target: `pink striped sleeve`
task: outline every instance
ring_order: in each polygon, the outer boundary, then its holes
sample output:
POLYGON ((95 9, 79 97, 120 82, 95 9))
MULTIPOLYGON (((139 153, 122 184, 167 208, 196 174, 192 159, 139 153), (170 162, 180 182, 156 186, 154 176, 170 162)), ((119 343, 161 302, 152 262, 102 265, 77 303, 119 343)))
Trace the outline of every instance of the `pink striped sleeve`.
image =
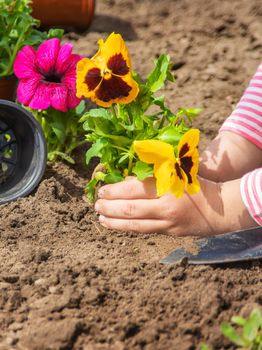
POLYGON ((244 137, 262 149, 262 63, 261 63, 236 108, 232 113, 226 120, 220 129, 220 131, 231 131, 236 133, 244 137))
POLYGON ((262 167, 251 172, 246 174, 242 177, 240 185, 241 195, 243 201, 250 214, 255 221, 262 227, 262 167))

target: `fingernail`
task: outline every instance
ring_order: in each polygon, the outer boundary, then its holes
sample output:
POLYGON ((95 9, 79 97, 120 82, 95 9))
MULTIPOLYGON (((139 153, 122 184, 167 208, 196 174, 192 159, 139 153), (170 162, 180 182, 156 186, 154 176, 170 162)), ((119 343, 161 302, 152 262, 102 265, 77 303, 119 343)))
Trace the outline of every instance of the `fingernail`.
POLYGON ((104 223, 105 219, 106 218, 102 215, 99 216, 99 221, 100 223, 104 223))
POLYGON ((102 188, 98 190, 98 196, 99 198, 103 197, 104 193, 104 190, 102 188))
POLYGON ((98 202, 95 203, 95 207, 94 207, 96 212, 99 212, 100 208, 100 206, 98 202))

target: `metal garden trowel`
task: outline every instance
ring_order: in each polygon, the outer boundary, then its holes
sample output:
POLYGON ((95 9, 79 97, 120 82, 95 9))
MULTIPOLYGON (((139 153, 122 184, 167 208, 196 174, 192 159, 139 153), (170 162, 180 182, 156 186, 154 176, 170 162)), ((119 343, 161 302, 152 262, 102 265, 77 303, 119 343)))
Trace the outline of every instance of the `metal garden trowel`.
POLYGON ((179 263, 185 260, 189 264, 217 264, 262 259, 262 227, 256 227, 248 229, 223 234, 202 239, 196 241, 196 245, 199 250, 197 254, 192 254, 182 249, 178 249, 172 252, 160 261, 161 264, 172 264, 179 263))

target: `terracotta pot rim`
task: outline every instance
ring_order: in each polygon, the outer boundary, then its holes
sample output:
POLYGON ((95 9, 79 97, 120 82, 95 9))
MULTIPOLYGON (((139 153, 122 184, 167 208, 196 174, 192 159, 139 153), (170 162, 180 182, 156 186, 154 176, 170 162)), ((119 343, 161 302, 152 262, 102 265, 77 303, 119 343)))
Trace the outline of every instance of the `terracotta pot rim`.
MULTIPOLYGON (((93 19, 95 11, 96 4, 96 0, 78 0, 77 3, 79 5, 78 10, 78 18, 74 13, 75 11, 67 13, 66 15, 62 12, 57 11, 56 15, 47 5, 46 0, 36 0, 32 2, 32 7, 33 11, 32 13, 34 17, 40 20, 41 25, 49 27, 55 26, 59 26, 63 28, 69 27, 73 27, 81 29, 85 29, 89 27, 93 19)), ((56 0, 57 4, 57 7, 65 6, 62 0, 56 0)))

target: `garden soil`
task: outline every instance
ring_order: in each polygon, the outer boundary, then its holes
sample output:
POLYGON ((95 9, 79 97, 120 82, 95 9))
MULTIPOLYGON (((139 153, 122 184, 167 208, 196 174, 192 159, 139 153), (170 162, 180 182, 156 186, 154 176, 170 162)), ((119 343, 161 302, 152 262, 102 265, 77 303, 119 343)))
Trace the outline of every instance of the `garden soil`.
MULTIPOLYGON (((239 314, 246 316, 253 307, 262 305, 262 262, 222 266, 161 266, 158 261, 176 247, 194 247, 194 240, 154 234, 147 235, 128 232, 114 232, 100 226, 93 208, 83 200, 83 188, 91 173, 92 168, 83 166, 84 150, 79 150, 77 165, 71 167, 62 163, 48 164, 43 180, 31 196, 0 207, 0 349, 43 350, 107 350, 141 349, 150 350, 191 350, 200 348, 200 344, 204 342, 214 349, 234 349, 222 336, 219 327, 222 321, 229 321, 232 315, 239 314)), ((80 33, 70 29, 65 37, 75 45, 75 51, 90 57, 97 51, 96 41, 114 31, 122 34, 130 51, 134 69, 145 77, 152 67, 154 58, 163 53, 170 53, 177 83, 167 85, 164 91, 170 107, 174 110, 180 107, 200 107, 204 110, 193 124, 201 130, 201 150, 214 137, 224 119, 229 115, 261 60, 262 54, 262 0, 160 0, 106 0, 97 2, 96 13, 93 22, 86 32, 80 33)))

